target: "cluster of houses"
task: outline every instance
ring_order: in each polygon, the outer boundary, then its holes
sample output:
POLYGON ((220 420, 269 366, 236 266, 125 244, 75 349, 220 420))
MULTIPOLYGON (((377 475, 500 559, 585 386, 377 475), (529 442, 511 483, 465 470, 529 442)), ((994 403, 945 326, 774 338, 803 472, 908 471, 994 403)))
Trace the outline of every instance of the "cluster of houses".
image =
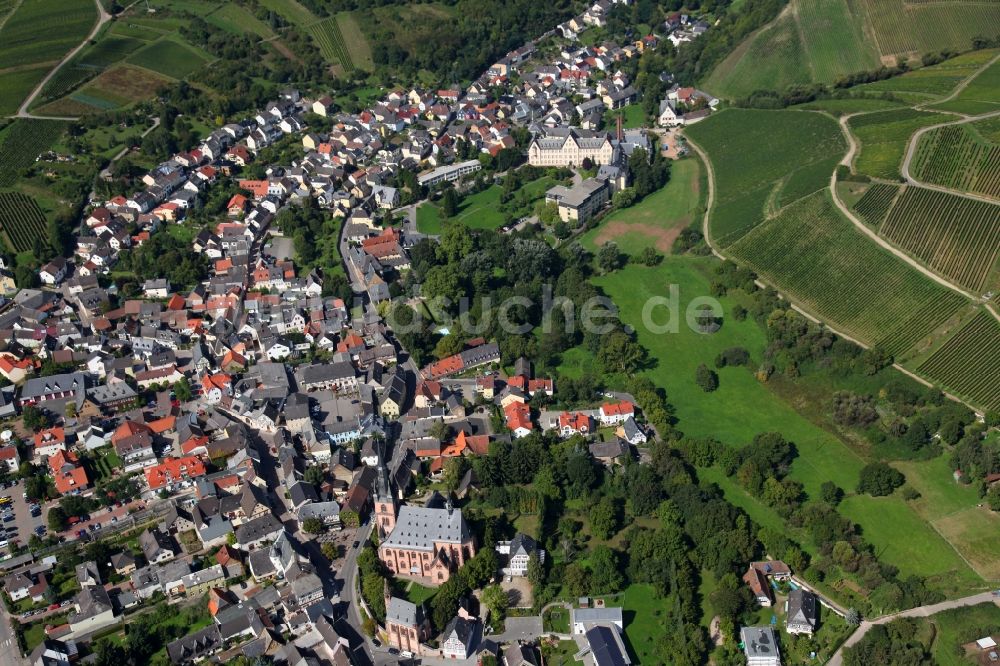
MULTIPOLYGON (((496 374, 501 354, 495 341, 471 340, 462 351, 414 373, 403 365, 391 331, 371 306, 357 316, 342 299, 325 295, 321 272, 302 273, 290 258, 272 255, 267 243, 281 209, 312 199, 332 217, 342 219, 341 253, 353 288, 373 305, 389 299, 389 283, 409 268, 409 250, 416 238, 380 222, 400 204, 404 170, 426 189, 467 178, 483 168, 477 156, 514 148, 514 126, 530 128, 529 164, 556 167, 596 166, 597 176, 546 193, 565 222, 584 223, 628 184, 627 159, 634 149, 651 147, 644 132, 601 132, 603 113, 636 102, 637 94, 619 64, 659 44, 660 37, 648 35, 626 44, 568 45, 544 63, 532 41, 493 64, 467 88, 394 90, 359 113, 345 113, 327 96, 311 99, 289 89, 254 115, 215 129, 194 148, 176 154, 141 177, 141 189, 100 202, 85 214, 72 259, 56 258, 38 271, 44 289, 9 289, 0 306, 0 373, 10 384, 0 390, 0 419, 34 407, 56 423, 20 441, 0 441, 0 460, 12 473, 29 460, 51 477, 57 495, 99 496, 104 491, 83 458, 121 461, 112 474, 132 477, 145 501, 156 505, 156 523, 105 562, 77 566, 77 588, 66 623, 49 628, 31 663, 65 663, 78 658, 77 644, 116 624, 144 603, 187 603, 207 595, 212 623, 166 646, 175 665, 265 655, 294 665, 316 657, 338 664, 352 664, 350 633, 333 614, 338 591, 307 544, 306 522, 334 531, 373 519, 379 532, 378 557, 392 574, 437 587, 483 546, 497 549, 505 577, 525 577, 532 557, 544 560, 545 552, 526 534, 495 544, 477 544, 461 510, 436 493, 418 506, 405 503, 419 475, 439 476, 450 457, 486 455, 491 442, 544 430, 589 437, 592 457, 609 466, 647 439, 631 401, 613 400, 587 411, 535 414, 528 402, 533 395, 553 396, 553 380, 534 376, 525 358, 508 377, 496 374), (121 256, 186 218, 221 181, 238 185, 218 221, 192 238, 191 251, 208 258, 209 277, 193 287, 158 278, 141 284, 142 298, 127 298, 105 280, 121 256), (266 147, 291 136, 300 137, 304 155, 288 165, 262 165, 260 178, 240 177, 266 147), (507 431, 494 433, 488 413, 471 407, 485 401, 503 414, 507 431), (326 118, 323 131, 309 126, 310 113, 326 118)), ((404 654, 461 659, 491 653, 509 666, 541 663, 529 645, 514 644, 504 649, 487 639, 474 600, 468 600, 431 648, 425 609, 388 593, 384 637, 404 654)), ((597 664, 629 664, 621 635, 621 609, 575 609, 572 632, 585 636, 585 651, 597 664)), ((53 559, 9 560, 3 586, 12 600, 48 601, 53 559)), ((665 125, 715 106, 703 93, 674 86, 660 117, 665 125)), ((550 33, 573 39, 588 26, 604 26, 613 3, 603 0, 550 33)), ((671 39, 705 30, 682 15, 664 28, 671 39)), ((476 488, 475 474, 467 471, 455 494, 460 499, 476 488)), ((99 530, 117 530, 109 518, 95 520, 99 530)), ((70 529, 64 538, 87 538, 86 531, 70 529)))
MULTIPOLYGON (((789 587, 784 603, 784 620, 785 630, 788 634, 812 636, 818 626, 819 596, 793 579, 791 569, 781 560, 751 562, 743 578, 759 605, 766 608, 774 606, 776 599, 776 592, 779 582, 789 587)), ((781 666, 780 649, 774 626, 750 626, 741 628, 740 639, 748 666, 781 666)))

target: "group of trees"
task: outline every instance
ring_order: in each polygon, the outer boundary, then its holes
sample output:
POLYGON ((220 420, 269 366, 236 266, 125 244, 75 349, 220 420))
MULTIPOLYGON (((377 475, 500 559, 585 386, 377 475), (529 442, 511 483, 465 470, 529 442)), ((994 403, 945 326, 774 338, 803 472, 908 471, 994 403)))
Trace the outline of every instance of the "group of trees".
POLYGON ((173 289, 180 290, 195 285, 208 275, 208 259, 203 255, 192 252, 188 244, 168 233, 162 232, 151 235, 149 240, 138 247, 120 253, 119 258, 118 270, 131 271, 139 282, 151 279, 164 278, 168 279, 173 289))

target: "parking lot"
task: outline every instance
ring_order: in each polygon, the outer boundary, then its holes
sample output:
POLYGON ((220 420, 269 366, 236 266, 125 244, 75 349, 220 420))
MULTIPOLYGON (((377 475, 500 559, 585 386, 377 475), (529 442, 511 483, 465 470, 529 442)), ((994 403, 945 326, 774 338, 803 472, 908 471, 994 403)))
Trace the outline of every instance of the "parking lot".
POLYGON ((9 496, 12 500, 9 506, 13 508, 14 520, 0 523, 8 532, 7 540, 12 543, 16 540, 22 544, 26 544, 37 527, 45 524, 45 518, 44 507, 37 517, 31 515, 28 501, 24 499, 24 484, 23 479, 10 488, 0 491, 0 497, 9 496))

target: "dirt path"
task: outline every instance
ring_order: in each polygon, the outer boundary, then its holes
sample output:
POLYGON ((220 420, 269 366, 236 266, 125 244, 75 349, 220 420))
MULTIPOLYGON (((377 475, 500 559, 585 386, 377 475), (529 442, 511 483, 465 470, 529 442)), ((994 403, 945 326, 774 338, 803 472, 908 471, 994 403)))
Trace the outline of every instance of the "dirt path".
POLYGON ((910 139, 902 165, 901 172, 905 180, 910 184, 964 198, 995 204, 1000 203, 994 198, 919 181, 910 174, 910 166, 920 139, 925 133, 942 127, 965 124, 976 121, 1000 116, 1000 110, 974 116, 965 116, 961 119, 937 124, 919 129, 910 139))
POLYGON ((99 0, 94 0, 98 13, 98 19, 94 27, 84 40, 63 57, 59 62, 42 80, 22 103, 15 117, 25 118, 68 120, 76 120, 76 117, 60 117, 36 116, 28 112, 29 107, 44 87, 61 68, 87 45, 97 34, 103 25, 111 19, 111 15, 107 13, 99 0))
POLYGON ((915 106, 922 108, 930 104, 940 104, 950 101, 956 97, 976 78, 984 71, 1000 59, 1000 53, 993 58, 957 85, 950 94, 943 98, 935 100, 932 102, 926 102, 915 106))
MULTIPOLYGON (((857 229, 879 245, 909 265, 937 283, 954 291, 973 301, 978 301, 977 297, 935 273, 918 262, 905 253, 888 242, 853 214, 851 210, 841 201, 836 188, 836 170, 831 174, 829 187, 834 203, 843 215, 848 218, 857 229)), ((848 151, 841 163, 849 165, 856 149, 857 145, 847 126, 847 122, 851 115, 841 117, 839 124, 842 132, 849 145, 848 151)))
POLYGON ((4 26, 9 19, 17 10, 23 3, 23 0, 17 0, 13 7, 8 11, 6 15, 0 18, 0 29, 4 26))
MULTIPOLYGON (((707 170, 708 193, 702 227, 704 239, 714 255, 723 261, 728 259, 715 245, 711 238, 709 221, 715 198, 715 174, 713 165, 704 150, 693 141, 689 136, 685 136, 687 143, 701 159, 707 170)), ((780 290, 777 285, 770 284, 759 278, 754 281, 760 287, 772 286, 778 293, 780 298, 785 299, 794 310, 811 321, 824 326, 838 336, 855 344, 864 349, 870 349, 869 345, 819 319, 780 290)), ((940 390, 947 398, 964 405, 977 413, 977 408, 960 398, 942 389, 931 382, 897 363, 893 363, 894 368, 922 385, 940 390)), ((848 135, 849 150, 843 159, 849 161, 853 156, 856 145, 853 138, 848 135)), ((988 303, 983 305, 995 317, 1000 318, 988 303)), ((834 200, 839 206, 843 205, 833 193, 834 200)), ((876 236, 875 239, 882 244, 882 240, 876 236)), ((835 172, 830 180, 835 179, 835 172)))
POLYGON ((827 666, 843 666, 843 651, 861 641, 865 635, 873 626, 888 623, 897 618, 910 617, 928 617, 944 611, 991 602, 997 605, 998 599, 990 591, 963 598, 915 608, 909 610, 880 617, 871 621, 863 621, 858 628, 840 647, 827 664, 827 666))

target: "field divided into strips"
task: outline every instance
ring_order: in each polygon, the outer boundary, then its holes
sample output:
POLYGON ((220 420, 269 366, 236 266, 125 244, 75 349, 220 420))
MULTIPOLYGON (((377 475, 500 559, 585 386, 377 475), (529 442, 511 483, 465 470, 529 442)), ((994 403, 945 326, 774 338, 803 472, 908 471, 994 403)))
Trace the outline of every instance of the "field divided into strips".
POLYGON ((982 291, 1000 252, 1000 205, 994 204, 918 187, 907 187, 893 207, 881 229, 882 235, 896 245, 917 257, 935 271, 964 287, 976 291, 982 291))
POLYGON ((1000 116, 993 117, 969 123, 969 127, 973 130, 986 141, 995 144, 1000 144, 1000 116))
POLYGON ((176 79, 181 79, 199 69, 206 63, 206 59, 198 52, 187 45, 168 38, 164 38, 141 49, 128 58, 127 62, 176 79))
POLYGON ((735 241, 759 223, 764 218, 764 207, 775 187, 783 186, 790 195, 777 198, 781 202, 820 189, 828 183, 833 169, 831 157, 844 155, 846 144, 836 121, 824 114, 791 110, 771 111, 739 109, 728 109, 684 130, 685 134, 706 151, 714 169, 716 198, 709 220, 713 242, 723 247, 735 241))
POLYGON ((336 16, 341 34, 344 40, 344 45, 355 67, 369 72, 375 68, 370 45, 362 30, 359 22, 355 14, 351 12, 340 12, 336 16))
POLYGON ((990 313, 982 310, 918 367, 919 371, 941 383, 946 388, 970 400, 988 410, 1000 410, 1000 352, 1000 323, 990 313))
POLYGON ((308 29, 310 34, 316 42, 325 60, 332 64, 339 64, 344 68, 349 70, 354 69, 354 64, 345 43, 338 21, 338 17, 331 17, 311 25, 308 29))
POLYGON ((953 99, 935 106, 934 108, 968 114, 975 115, 992 112, 1000 111, 1000 60, 997 60, 971 80, 967 86, 953 99))
POLYGON ((878 53, 864 37, 861 20, 854 15, 848 0, 792 0, 787 9, 771 24, 751 37, 716 68, 704 85, 715 94, 733 98, 747 95, 758 89, 780 90, 792 84, 807 84, 813 82, 831 82, 840 76, 877 67, 879 63, 878 53))
POLYGON ((292 23, 302 26, 316 20, 316 17, 305 7, 295 0, 260 0, 260 4, 266 8, 279 14, 292 23))
POLYGON ((848 121, 850 129, 860 142, 859 151, 855 157, 854 166, 856 171, 872 176, 888 179, 901 179, 900 167, 910 138, 918 129, 946 121, 954 117, 944 114, 923 112, 913 109, 900 109, 866 114, 854 117, 848 121))
POLYGON ((874 35, 878 48, 883 56, 898 54, 917 55, 949 49, 964 50, 970 48, 972 38, 981 35, 994 35, 1000 32, 1000 3, 993 1, 980 2, 960 0, 912 3, 901 0, 858 0, 856 4, 865 17, 874 35))
POLYGON ((47 151, 62 134, 67 126, 65 122, 28 119, 18 119, 0 134, 0 188, 10 187, 17 179, 19 172, 32 164, 40 153, 47 151))
POLYGON ((917 102, 928 101, 945 96, 952 92, 956 86, 975 73, 990 61, 1000 50, 988 49, 963 54, 934 65, 913 70, 902 75, 856 87, 854 92, 892 92, 917 102))
POLYGON ((0 192, 0 231, 8 247, 15 252, 27 251, 32 249, 36 237, 45 237, 47 224, 45 216, 34 199, 25 194, 18 192, 0 192))
POLYGON ((959 190, 981 194, 1000 200, 1000 145, 984 142, 966 125, 954 125, 934 129, 922 135, 911 168, 911 174, 918 180, 959 190))
POLYGON ((39 96, 40 100, 53 100, 64 96, 84 83, 98 75, 108 67, 124 59, 142 47, 146 43, 139 39, 106 33, 96 44, 86 48, 75 58, 62 67, 48 82, 39 96))
POLYGON ((0 74, 0 115, 11 115, 16 113, 22 102, 45 76, 49 70, 49 66, 43 65, 0 74))
POLYGON ((169 83, 169 78, 149 70, 127 65, 120 65, 106 70, 90 83, 71 95, 69 99, 101 109, 110 109, 127 106, 139 100, 148 98, 161 88, 169 83))
POLYGON ((272 38, 275 33, 267 24, 257 18, 245 8, 236 4, 227 3, 206 16, 206 21, 235 34, 241 34, 247 32, 254 34, 264 39, 272 38))
POLYGON ((854 211, 867 223, 877 227, 882 223, 888 213, 899 190, 899 186, 882 183, 873 183, 861 198, 854 206, 854 211))
POLYGON ((819 192, 784 209, 780 214, 757 227, 726 250, 830 325, 868 344, 879 345, 898 357, 933 331, 968 302, 963 297, 930 280, 858 233, 836 210, 827 192, 819 192))
POLYGON ((87 36, 97 19, 97 11, 93 0, 26 0, 10 15, 0 30, 0 63, 4 68, 46 62, 54 64, 87 36))

